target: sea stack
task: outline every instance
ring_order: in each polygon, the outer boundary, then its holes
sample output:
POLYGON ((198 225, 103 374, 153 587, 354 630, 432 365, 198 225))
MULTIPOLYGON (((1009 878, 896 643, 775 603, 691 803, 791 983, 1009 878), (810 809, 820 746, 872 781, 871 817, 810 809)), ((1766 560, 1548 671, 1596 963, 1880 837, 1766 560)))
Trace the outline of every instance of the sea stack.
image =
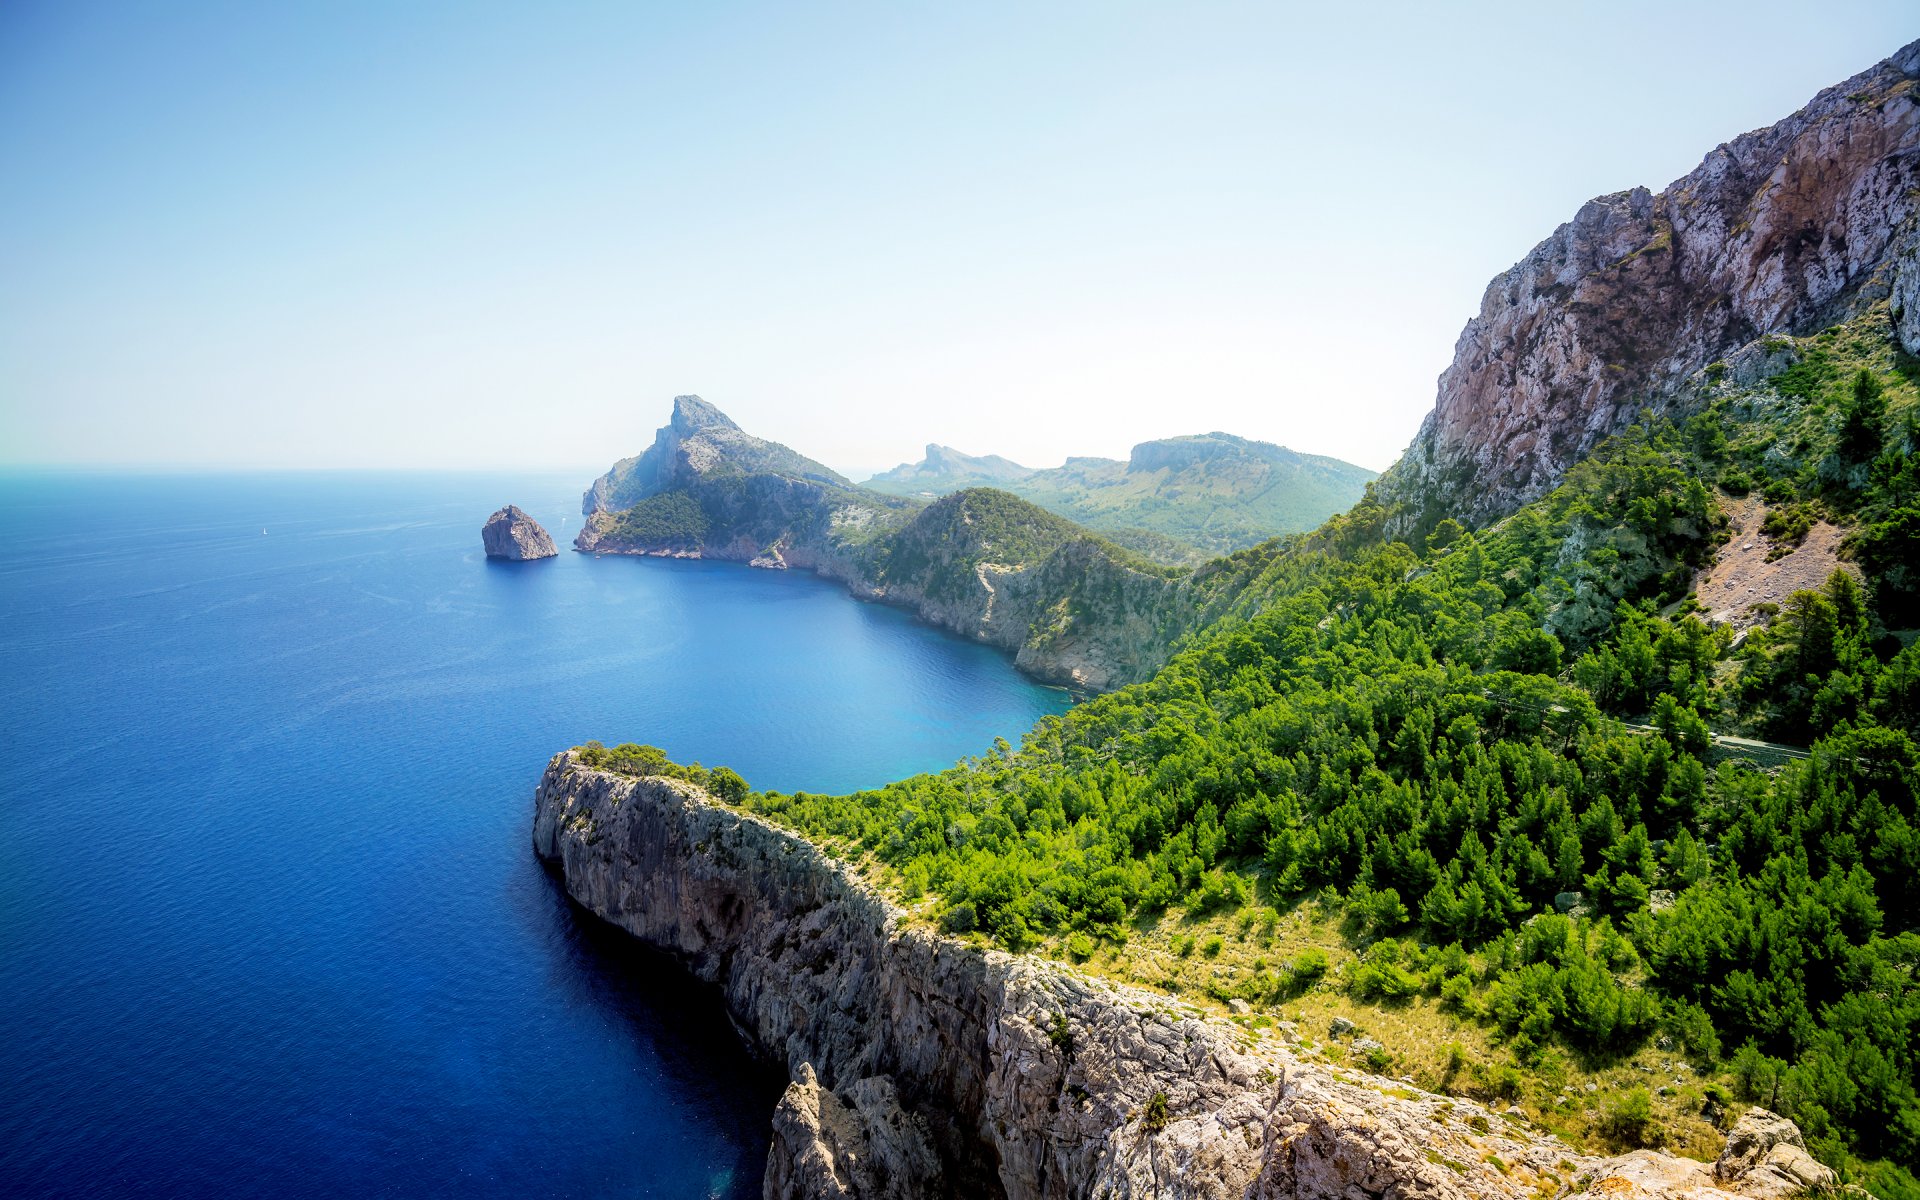
POLYGON ((484 525, 482 535, 487 557, 510 560, 530 560, 557 556, 557 549, 547 532, 531 517, 516 506, 511 504, 495 512, 484 525))

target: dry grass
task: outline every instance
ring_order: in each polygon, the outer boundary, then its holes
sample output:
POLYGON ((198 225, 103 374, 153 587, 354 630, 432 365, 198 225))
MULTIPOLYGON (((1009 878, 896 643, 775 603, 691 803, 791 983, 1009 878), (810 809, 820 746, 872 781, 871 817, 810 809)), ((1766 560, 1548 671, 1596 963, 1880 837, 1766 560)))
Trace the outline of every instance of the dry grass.
MULTIPOLYGON (((1399 1085, 1430 1093, 1468 1097, 1499 1109, 1515 1104, 1527 1121, 1587 1150, 1599 1152, 1632 1148, 1608 1137, 1604 1125, 1609 1106, 1637 1086, 1654 1095, 1653 1145, 1704 1160, 1717 1156, 1725 1138, 1701 1113, 1707 1082, 1678 1050, 1662 1051, 1652 1043, 1626 1060, 1588 1064, 1556 1049, 1535 1066, 1520 1066, 1497 1039, 1497 1031, 1442 1008, 1434 997, 1420 996, 1396 1005, 1358 1001, 1341 990, 1341 969, 1357 955, 1340 928, 1338 906, 1313 898, 1283 913, 1257 905, 1196 919, 1176 911, 1136 923, 1126 945, 1103 944, 1080 966, 1092 974, 1167 994, 1213 1015, 1229 1017, 1255 1037, 1281 1036, 1295 1056, 1374 1072, 1387 1092, 1399 1085), (1330 963, 1325 977, 1303 991, 1271 988, 1290 963, 1317 949, 1330 963), (1357 1038, 1370 1038, 1385 1047, 1370 1063, 1351 1049, 1357 1038), (1329 1032, 1336 1016, 1354 1023, 1358 1033, 1338 1039, 1329 1032), (1248 1012, 1236 1012, 1234 999, 1246 1001, 1248 1012), (1206 949, 1216 937, 1221 945, 1213 955, 1206 949)), ((1048 957, 1070 960, 1063 938, 1040 951, 1048 957)))

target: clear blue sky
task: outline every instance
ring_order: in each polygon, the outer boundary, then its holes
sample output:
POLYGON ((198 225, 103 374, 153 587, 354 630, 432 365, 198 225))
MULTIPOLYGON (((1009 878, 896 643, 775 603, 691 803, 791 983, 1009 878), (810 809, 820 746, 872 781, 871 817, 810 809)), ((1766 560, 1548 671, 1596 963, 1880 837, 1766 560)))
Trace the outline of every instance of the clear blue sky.
POLYGON ((1485 284, 1594 195, 1680 176, 1717 143, 1778 118, 1920 34, 1920 10, 1900 2, 1316 5, 1292 12, 1276 4, 115 4, 11 0, 0 8, 0 461, 255 466, 594 466, 644 445, 676 392, 699 392, 749 427, 846 469, 889 467, 932 440, 1048 466, 1071 453, 1121 455, 1135 440, 1218 428, 1385 468, 1410 438, 1485 284))

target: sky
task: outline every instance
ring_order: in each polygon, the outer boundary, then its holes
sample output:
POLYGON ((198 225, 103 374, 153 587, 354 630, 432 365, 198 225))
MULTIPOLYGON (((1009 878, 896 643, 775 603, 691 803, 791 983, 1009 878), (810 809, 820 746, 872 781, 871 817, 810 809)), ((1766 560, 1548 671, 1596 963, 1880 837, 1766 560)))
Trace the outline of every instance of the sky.
POLYGON ((1136 441, 1217 429, 1385 469, 1412 437, 1486 284, 1595 195, 1670 182, 1722 141, 1777 120, 1920 34, 1913 3, 1233 4, 847 4, 129 3, 9 0, 0 4, 0 464, 188 467, 596 468, 646 446, 678 393, 700 393, 749 429, 859 476, 919 457, 929 441, 1045 467, 1077 453, 1122 457, 1136 441))

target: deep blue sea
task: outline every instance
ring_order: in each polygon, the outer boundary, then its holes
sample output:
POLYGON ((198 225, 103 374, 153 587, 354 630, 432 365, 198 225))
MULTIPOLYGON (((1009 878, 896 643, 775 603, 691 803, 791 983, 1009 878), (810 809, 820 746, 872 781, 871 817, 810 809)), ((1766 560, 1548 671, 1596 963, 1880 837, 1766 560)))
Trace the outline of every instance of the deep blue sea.
POLYGON ((1066 696, 1023 680, 998 653, 930 630, 806 573, 574 554, 527 565, 485 561, 478 528, 495 507, 516 501, 566 543, 578 526, 579 477, 329 473, 220 476, 0 474, 0 1195, 757 1197, 777 1079, 747 1058, 711 993, 573 910, 529 852, 532 791, 550 754, 587 739, 652 741, 678 759, 730 764, 759 787, 842 791, 945 765, 1066 706, 1066 696))

